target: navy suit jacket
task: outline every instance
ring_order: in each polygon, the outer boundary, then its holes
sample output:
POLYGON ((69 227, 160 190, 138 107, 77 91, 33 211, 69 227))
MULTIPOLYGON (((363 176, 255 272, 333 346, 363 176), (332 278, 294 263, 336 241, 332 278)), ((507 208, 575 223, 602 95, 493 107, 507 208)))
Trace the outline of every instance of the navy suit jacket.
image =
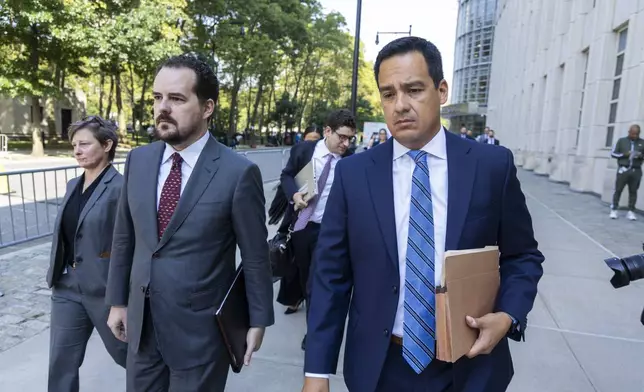
MULTIPOLYGON (((305 358, 305 373, 335 374, 347 315, 349 316, 345 351, 344 372, 345 382, 351 392, 373 392, 376 388, 388 350, 398 302, 399 270, 392 181, 393 140, 337 163, 334 182, 322 223, 315 256, 305 358)), ((501 253, 500 262, 501 285, 495 310, 506 312, 521 322, 521 331, 525 331, 527 316, 532 308, 542 270, 543 255, 539 252, 534 237, 531 219, 517 176, 512 153, 504 147, 485 146, 446 132, 446 142, 448 166, 448 198, 446 250, 480 248, 489 245, 498 245, 501 253)), ((503 338, 490 355, 481 355, 471 360, 464 357, 455 363, 448 377, 454 377, 454 391, 479 392, 497 392, 505 390, 513 375, 513 368, 507 339, 503 338)), ((520 340, 523 334, 517 334, 511 339, 520 340)))
POLYGON ((315 151, 315 147, 318 142, 323 142, 324 138, 318 141, 306 141, 298 143, 290 149, 290 154, 289 159, 281 174, 280 180, 282 189, 286 195, 289 202, 292 202, 293 195, 299 190, 295 182, 295 177, 311 160, 315 151))

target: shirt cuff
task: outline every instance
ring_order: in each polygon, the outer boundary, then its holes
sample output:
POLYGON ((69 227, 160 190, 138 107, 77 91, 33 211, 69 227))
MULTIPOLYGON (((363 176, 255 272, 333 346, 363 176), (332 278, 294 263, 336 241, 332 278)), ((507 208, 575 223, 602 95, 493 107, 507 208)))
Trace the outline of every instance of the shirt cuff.
POLYGON ((328 374, 323 374, 309 373, 305 373, 305 377, 318 378, 330 379, 330 375, 328 374))
POLYGON ((512 322, 512 327, 510 328, 517 330, 515 331, 520 332, 521 326, 518 322, 516 318, 508 314, 512 322))

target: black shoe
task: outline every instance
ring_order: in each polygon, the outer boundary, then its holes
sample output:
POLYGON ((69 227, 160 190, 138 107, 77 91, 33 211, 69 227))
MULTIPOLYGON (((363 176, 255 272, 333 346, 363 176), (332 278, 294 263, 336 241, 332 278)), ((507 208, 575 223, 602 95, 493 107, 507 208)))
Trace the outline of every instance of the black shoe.
POLYGON ((306 348, 306 335, 305 335, 302 341, 301 346, 301 348, 304 352, 306 348))
POLYGON ((303 300, 301 300, 293 307, 287 307, 287 308, 284 313, 286 315, 288 315, 296 313, 299 309, 302 304, 303 304, 303 300))

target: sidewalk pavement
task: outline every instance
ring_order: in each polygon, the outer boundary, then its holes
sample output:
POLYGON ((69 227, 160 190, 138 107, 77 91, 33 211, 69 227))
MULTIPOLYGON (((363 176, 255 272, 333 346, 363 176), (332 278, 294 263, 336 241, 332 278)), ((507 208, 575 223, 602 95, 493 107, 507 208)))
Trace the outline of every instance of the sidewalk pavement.
MULTIPOLYGON (((630 222, 624 219, 613 221, 608 218, 608 207, 595 196, 571 192, 566 185, 552 183, 545 178, 519 169, 519 174, 532 216, 536 235, 546 259, 538 297, 530 317, 525 343, 511 343, 516 373, 509 392, 615 392, 638 392, 644 390, 644 374, 640 371, 644 359, 644 328, 638 321, 644 302, 644 281, 615 291, 609 283, 611 273, 602 260, 613 255, 625 256, 641 252, 644 229, 644 221, 630 222)), ((28 392, 45 390, 47 374, 48 332, 45 325, 48 319, 48 297, 40 282, 46 268, 49 246, 44 244, 0 256, 0 286, 6 294, 0 301, 0 388, 28 392), (23 321, 15 325, 15 317, 22 317, 23 321)), ((253 364, 238 375, 231 373, 227 390, 233 392, 288 392, 301 390, 303 354, 299 347, 304 330, 304 311, 286 317, 280 305, 275 304, 276 325, 268 329, 262 349, 255 355, 253 364)), ((124 391, 124 371, 112 363, 96 334, 90 342, 81 374, 81 391, 124 391)), ((341 377, 342 363, 341 359, 338 376, 332 379, 332 391, 346 391, 341 377)), ((272 186, 266 186, 267 200, 272 200, 272 186)))

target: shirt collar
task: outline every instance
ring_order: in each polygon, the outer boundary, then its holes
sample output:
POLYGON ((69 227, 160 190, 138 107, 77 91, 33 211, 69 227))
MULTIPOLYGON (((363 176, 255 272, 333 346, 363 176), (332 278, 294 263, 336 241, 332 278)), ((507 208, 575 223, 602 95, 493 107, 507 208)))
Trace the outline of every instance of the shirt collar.
POLYGON ((181 151, 177 151, 170 145, 166 143, 164 152, 162 160, 162 165, 169 161, 173 153, 177 152, 183 160, 190 168, 194 168, 195 165, 210 136, 208 130, 202 137, 181 151))
MULTIPOLYGON (((446 140, 445 131, 443 127, 441 127, 437 134, 420 150, 422 150, 433 156, 442 159, 447 159, 446 148, 446 140)), ((393 159, 394 161, 408 153, 410 149, 404 146, 394 139, 393 142, 393 159)))

